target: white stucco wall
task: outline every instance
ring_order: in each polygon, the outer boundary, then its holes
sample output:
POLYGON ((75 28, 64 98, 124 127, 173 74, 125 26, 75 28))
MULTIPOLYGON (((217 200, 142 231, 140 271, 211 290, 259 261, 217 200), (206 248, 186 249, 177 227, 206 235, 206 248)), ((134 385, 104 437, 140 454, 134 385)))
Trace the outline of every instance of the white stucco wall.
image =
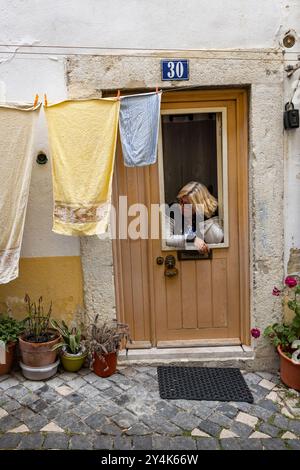
MULTIPOLYGON (((300 129, 293 129, 285 132, 285 196, 284 200, 285 204, 285 251, 284 258, 286 270, 289 274, 299 272, 300 270, 300 129)), ((286 81, 285 94, 285 102, 289 101, 294 94, 293 102, 296 108, 300 109, 300 69, 294 73, 292 77, 286 81)))
POLYGON ((58 46, 86 47, 166 49, 231 48, 249 48, 272 47, 276 45, 276 35, 279 31, 282 19, 282 4, 288 3, 290 5, 297 2, 284 2, 276 0, 164 0, 85 0, 61 0, 57 1, 45 0, 41 1, 35 0, 0 0, 1 20, 6 26, 5 30, 1 30, 1 43, 14 44, 32 43, 38 46, 58 46))
MULTIPOLYGON (((283 35, 288 29, 296 29, 298 40, 295 46, 286 52, 285 61, 294 65, 299 51, 300 2, 284 0, 178 0, 103 0, 56 0, 0 0, 0 94, 3 99, 15 101, 32 100, 35 94, 47 93, 49 101, 58 101, 66 97, 64 58, 75 54, 90 54, 109 53, 117 48, 128 49, 128 56, 141 49, 155 50, 216 49, 260 49, 277 48, 281 43, 283 35)), ((29 203, 22 252, 23 256, 54 256, 79 254, 79 241, 71 237, 61 237, 51 232, 52 216, 52 198, 50 172, 50 165, 40 166, 34 164, 29 203)), ((291 248, 300 248, 300 226, 298 219, 300 196, 299 180, 300 142, 300 129, 286 134, 285 177, 285 268, 288 264, 291 248)), ((35 152, 42 150, 48 152, 47 136, 42 112, 35 145, 35 152)), ((285 79, 284 84, 286 97, 290 96, 292 84, 300 76, 300 70, 294 73, 293 79, 285 79)), ((295 96, 295 104, 300 104, 300 91, 295 96)))

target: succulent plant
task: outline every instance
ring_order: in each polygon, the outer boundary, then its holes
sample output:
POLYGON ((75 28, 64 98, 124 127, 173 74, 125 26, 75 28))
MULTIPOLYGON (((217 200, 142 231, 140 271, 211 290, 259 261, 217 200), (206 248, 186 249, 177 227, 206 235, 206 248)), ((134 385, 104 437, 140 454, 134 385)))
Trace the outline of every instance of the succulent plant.
POLYGON ((52 318, 51 323, 52 327, 57 330, 60 334, 62 338, 61 342, 54 346, 54 349, 56 349, 64 347, 65 351, 70 354, 76 354, 80 353, 82 349, 81 334, 81 330, 75 327, 69 328, 66 323, 62 320, 60 323, 52 318))

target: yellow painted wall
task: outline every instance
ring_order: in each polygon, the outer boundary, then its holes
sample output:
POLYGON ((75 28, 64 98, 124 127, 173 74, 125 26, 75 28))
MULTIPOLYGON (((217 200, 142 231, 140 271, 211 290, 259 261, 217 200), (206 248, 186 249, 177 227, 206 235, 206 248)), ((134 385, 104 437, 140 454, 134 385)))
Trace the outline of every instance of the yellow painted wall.
POLYGON ((2 312, 6 310, 5 304, 8 303, 12 309, 13 315, 18 318, 24 318, 26 315, 26 309, 23 300, 27 292, 32 300, 38 301, 39 296, 43 296, 45 310, 48 309, 51 299, 53 304, 52 311, 52 317, 62 319, 68 322, 72 320, 76 308, 83 306, 83 286, 81 260, 79 256, 57 257, 29 258, 21 258, 20 262, 19 277, 8 284, 0 285, 0 311, 2 312))

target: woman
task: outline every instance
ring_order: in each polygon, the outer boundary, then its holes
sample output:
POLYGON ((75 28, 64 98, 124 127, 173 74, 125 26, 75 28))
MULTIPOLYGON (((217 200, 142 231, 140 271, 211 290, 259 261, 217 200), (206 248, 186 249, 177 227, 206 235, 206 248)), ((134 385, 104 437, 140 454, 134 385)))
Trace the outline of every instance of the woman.
POLYGON ((176 208, 171 207, 170 216, 166 215, 165 222, 165 245, 183 249, 197 249, 202 253, 206 253, 210 250, 207 244, 214 244, 221 243, 224 238, 224 233, 217 214, 218 203, 215 197, 210 193, 205 185, 198 182, 189 182, 178 192, 177 199, 180 209, 176 215, 176 208))

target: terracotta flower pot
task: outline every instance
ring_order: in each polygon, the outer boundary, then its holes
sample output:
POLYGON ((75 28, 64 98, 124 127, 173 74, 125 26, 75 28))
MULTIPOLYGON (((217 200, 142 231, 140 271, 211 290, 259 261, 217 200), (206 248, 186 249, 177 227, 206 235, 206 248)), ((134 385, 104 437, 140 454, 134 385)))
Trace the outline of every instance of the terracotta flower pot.
POLYGON ((16 343, 17 342, 8 342, 6 346, 6 363, 4 364, 0 364, 0 376, 9 373, 11 369, 13 364, 14 354, 16 343))
POLYGON ((61 338, 59 334, 55 332, 56 336, 53 340, 46 342, 36 343, 24 340, 25 335, 19 336, 19 345, 23 364, 32 367, 37 367, 49 365, 56 361, 57 354, 57 350, 54 351, 52 350, 53 346, 60 342, 61 338))
POLYGON ((280 357, 280 373, 282 382, 290 388, 300 391, 300 364, 296 364, 282 352, 280 346, 276 347, 280 357))
POLYGON ((107 354, 99 355, 95 353, 94 358, 93 369, 96 374, 97 375, 101 377, 108 377, 115 373, 116 372, 117 364, 117 354, 116 352, 112 352, 107 354))

